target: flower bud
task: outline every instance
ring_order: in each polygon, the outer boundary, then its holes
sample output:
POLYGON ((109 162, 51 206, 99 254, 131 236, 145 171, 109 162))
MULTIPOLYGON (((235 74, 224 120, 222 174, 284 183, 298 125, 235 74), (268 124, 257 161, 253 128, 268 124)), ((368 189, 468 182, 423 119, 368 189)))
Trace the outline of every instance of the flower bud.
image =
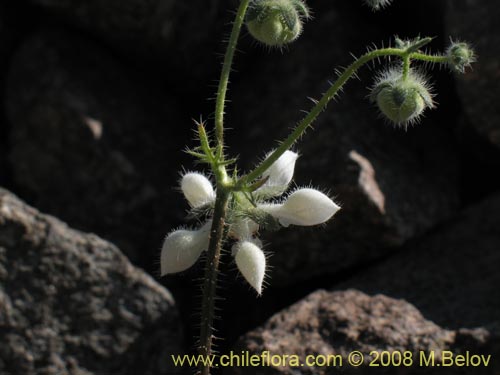
POLYGON ((193 207, 200 207, 215 200, 215 193, 212 185, 208 178, 203 175, 199 173, 194 172, 190 172, 183 175, 181 182, 181 189, 185 197, 189 203, 193 207))
POLYGON ((306 18, 310 15, 308 9, 302 0, 252 0, 249 6, 246 19, 247 28, 252 36, 259 41, 269 46, 281 46, 291 42, 298 38, 302 31, 302 18, 306 18))
POLYGON ((250 285, 256 290, 259 295, 262 293, 262 286, 265 274, 266 264, 266 259, 265 255, 259 246, 250 240, 237 242, 232 249, 238 269, 250 285))
POLYGON ((259 205, 258 208, 268 213, 278 219, 281 225, 288 227, 289 225, 312 226, 324 223, 330 219, 340 208, 339 206, 332 201, 329 197, 317 190, 309 188, 303 188, 292 193, 283 204, 267 204, 259 205))
POLYGON ((400 69, 391 69, 380 76, 374 86, 370 97, 372 102, 376 103, 380 111, 387 119, 396 124, 406 126, 417 121, 426 108, 434 108, 434 104, 428 83, 422 76, 413 71, 409 72, 408 77, 404 78, 400 69))
POLYGON ((392 0, 365 0, 365 2, 368 6, 372 8, 373 11, 377 11, 389 5, 391 5, 390 4, 392 0))
POLYGON ((470 66, 474 62, 476 61, 475 53, 474 52, 467 43, 459 42, 452 42, 447 51, 448 62, 448 66, 453 70, 460 73, 464 73, 465 69, 470 66))
MULTIPOLYGON (((297 159, 299 155, 296 153, 291 151, 287 151, 282 155, 261 175, 268 178, 264 185, 257 189, 255 193, 259 196, 267 198, 268 197, 278 196, 284 193, 288 187, 293 177, 295 165, 297 159)), ((266 157, 266 160, 272 153, 271 151, 266 157)))
POLYGON ((208 221, 204 226, 197 230, 191 230, 179 229, 169 234, 164 241, 161 253, 161 276, 168 274, 181 272, 191 267, 199 258, 203 250, 207 250, 208 246, 211 221, 208 221))

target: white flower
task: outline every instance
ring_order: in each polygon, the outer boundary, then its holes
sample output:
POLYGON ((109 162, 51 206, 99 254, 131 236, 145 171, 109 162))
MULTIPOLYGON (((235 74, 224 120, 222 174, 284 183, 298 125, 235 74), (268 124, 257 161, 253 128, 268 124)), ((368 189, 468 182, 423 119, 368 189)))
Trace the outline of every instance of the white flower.
POLYGON ((238 269, 250 285, 256 290, 259 295, 262 293, 262 285, 264 280, 266 265, 266 257, 259 245, 261 245, 260 241, 245 240, 236 243, 232 249, 238 269))
POLYGON ((164 241, 161 253, 161 275, 163 275, 181 272, 191 267, 198 259, 203 251, 208 248, 209 237, 211 221, 207 221, 199 230, 193 230, 179 229, 169 234, 164 241))
POLYGON ((212 185, 208 178, 202 174, 195 172, 191 172, 184 174, 181 180, 181 189, 185 197, 191 206, 195 208, 200 207, 215 200, 215 193, 212 185))
POLYGON ((259 230, 259 225, 252 220, 248 218, 239 218, 236 222, 232 224, 229 234, 232 237, 241 240, 245 239, 249 239, 259 230))
MULTIPOLYGON (((268 180, 260 188, 255 191, 256 195, 267 198, 281 195, 286 191, 293 177, 296 160, 300 156, 296 153, 291 151, 287 151, 282 155, 263 173, 262 177, 268 177, 268 180)), ((266 159, 274 152, 272 151, 266 155, 266 159)))
POLYGON ((289 225, 310 226, 321 224, 329 220, 340 208, 339 206, 332 201, 329 197, 317 190, 309 188, 305 188, 297 190, 290 195, 284 203, 280 204, 262 204, 257 207, 278 219, 281 225, 288 227, 289 225))
MULTIPOLYGON (((310 226, 321 224, 330 219, 340 208, 329 197, 317 190, 310 188, 304 188, 294 191, 282 204, 266 203, 266 199, 279 196, 287 190, 292 180, 296 161, 299 155, 291 151, 285 151, 261 176, 267 180, 253 194, 243 191, 234 192, 226 219, 229 226, 228 236, 237 241, 232 248, 232 254, 239 271, 260 296, 265 275, 266 265, 266 257, 262 249, 262 243, 256 236, 260 228, 276 230, 281 226, 287 227, 291 225, 310 226)), ((164 242, 161 254, 161 276, 183 271, 195 264, 203 251, 208 249, 212 219, 209 219, 199 230, 179 229, 168 235, 164 242)), ((198 172, 188 172, 181 179, 181 190, 196 214, 196 208, 215 203, 216 193, 208 178, 198 172)), ((203 215, 212 211, 207 210, 203 215)))

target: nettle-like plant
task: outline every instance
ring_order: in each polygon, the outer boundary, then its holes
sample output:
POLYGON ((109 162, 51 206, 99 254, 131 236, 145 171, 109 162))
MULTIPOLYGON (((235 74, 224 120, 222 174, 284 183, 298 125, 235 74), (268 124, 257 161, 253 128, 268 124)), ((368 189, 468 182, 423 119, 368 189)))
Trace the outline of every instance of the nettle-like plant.
MULTIPOLYGON (((231 254, 240 272, 257 293, 261 295, 266 272, 266 257, 257 233, 267 230, 275 231, 288 226, 313 226, 327 222, 341 208, 324 193, 312 188, 299 188, 287 193, 293 175, 298 154, 290 149, 349 80, 363 65, 391 57, 400 61, 378 75, 371 90, 370 99, 389 122, 404 128, 418 121, 425 110, 435 107, 430 86, 423 73, 412 66, 415 62, 424 62, 425 68, 440 63, 461 74, 476 58, 467 43, 452 42, 445 54, 430 54, 421 50, 433 40, 427 37, 404 41, 396 38, 394 47, 369 50, 341 72, 327 91, 284 140, 273 150, 249 173, 241 174, 236 165, 236 159, 226 157, 224 140, 224 110, 231 67, 241 29, 244 23, 253 37, 266 46, 280 47, 297 39, 303 30, 303 24, 310 16, 310 12, 303 0, 241 0, 232 29, 225 56, 217 93, 214 132, 207 132, 205 121, 197 122, 198 147, 186 151, 200 162, 207 164, 215 181, 215 187, 208 177, 198 172, 183 173, 180 187, 190 207, 190 216, 202 224, 196 229, 177 229, 167 235, 161 253, 161 276, 183 271, 195 264, 203 252, 207 251, 203 284, 199 354, 207 357, 213 355, 213 323, 219 265, 223 247, 232 243, 231 254)), ((388 5, 391 0, 364 0, 375 11, 388 5)), ((205 375, 211 372, 207 361, 200 366, 199 373, 205 375)))

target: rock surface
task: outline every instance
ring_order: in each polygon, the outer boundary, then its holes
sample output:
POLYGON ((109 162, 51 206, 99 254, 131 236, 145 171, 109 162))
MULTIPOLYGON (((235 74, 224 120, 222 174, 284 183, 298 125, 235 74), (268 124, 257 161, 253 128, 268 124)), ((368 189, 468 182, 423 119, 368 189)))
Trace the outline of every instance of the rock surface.
POLYGON ((497 83, 500 75, 500 64, 497 47, 500 43, 500 26, 498 22, 500 15, 500 10, 496 1, 492 0, 449 0, 448 4, 447 21, 447 31, 453 38, 470 42, 478 55, 478 61, 474 64, 474 68, 465 75, 457 75, 458 90, 467 123, 474 127, 481 136, 500 149, 500 109, 497 104, 500 93, 500 89, 497 83))
MULTIPOLYGON (((370 76, 362 70, 363 83, 352 81, 347 86, 341 100, 332 103, 326 111, 320 115, 314 127, 297 146, 302 156, 297 162, 295 180, 298 185, 313 185, 330 192, 343 208, 325 229, 285 230, 268 237, 273 255, 271 259, 273 284, 286 284, 347 269, 361 263, 366 263, 387 253, 387 249, 400 245, 409 239, 420 235, 455 212, 458 205, 457 173, 458 161, 448 129, 451 124, 441 123, 436 118, 439 112, 423 120, 422 124, 404 131, 377 120, 377 112, 366 99, 370 76)), ((244 162, 276 146, 276 139, 284 139, 289 129, 303 117, 297 108, 306 109, 312 106, 305 96, 312 95, 317 99, 327 88, 326 80, 335 78, 333 71, 336 66, 349 64, 353 59, 344 52, 385 37, 378 26, 371 24, 372 18, 362 16, 357 3, 317 4, 314 10, 322 16, 308 23, 303 36, 284 54, 275 53, 254 64, 253 69, 234 91, 234 99, 230 109, 229 123, 235 124, 231 142, 244 162), (358 30, 354 25, 366 25, 358 30), (373 30, 367 36, 365 29, 373 30)))
POLYGON ((76 228, 94 232, 118 245, 134 261, 150 269, 155 264, 158 256, 158 247, 167 231, 180 223, 184 208, 170 203, 180 195, 171 187, 176 185, 182 150, 179 145, 190 133, 189 126, 180 126, 178 103, 164 92, 153 78, 124 66, 98 45, 71 33, 47 30, 30 37, 15 55, 8 78, 7 99, 8 116, 12 125, 10 145, 15 181, 32 204, 44 211, 57 216, 76 228))
MULTIPOLYGON (((297 354, 304 364, 307 355, 342 355, 343 361, 337 363, 338 367, 328 366, 296 367, 292 366, 260 367, 259 374, 290 374, 298 375, 313 374, 317 375, 343 373, 365 374, 380 373, 380 369, 370 368, 367 364, 374 358, 370 351, 409 351, 413 353, 436 353, 436 364, 441 362, 439 354, 444 350, 450 350, 456 353, 468 348, 458 346, 467 332, 446 330, 424 318, 416 308, 403 300, 396 300, 383 295, 370 296, 356 290, 329 292, 321 290, 314 293, 287 309, 273 316, 264 326, 253 331, 242 337, 237 346, 237 350, 248 350, 252 353, 260 353, 264 350, 276 355, 297 354), (360 351, 366 359, 361 367, 348 366, 347 357, 354 351, 360 351)), ((394 366, 384 369, 383 373, 397 374, 418 373, 461 374, 456 367, 448 371, 441 369, 421 368, 417 365, 410 368, 394 366)), ((230 374, 253 374, 256 369, 239 367, 226 372, 230 374)), ((469 344, 474 341, 480 346, 482 337, 479 331, 469 335, 469 344)), ((418 358, 418 354, 414 354, 413 358, 418 358)), ((495 373, 479 371, 477 373, 495 373)))
POLYGON ((141 63, 154 64, 168 72, 167 78, 175 81, 182 82, 183 86, 191 82, 196 83, 197 79, 214 70, 219 66, 214 53, 218 48, 231 12, 238 4, 233 0, 192 0, 188 2, 171 0, 85 0, 76 2, 71 0, 30 0, 31 3, 39 5, 50 14, 55 15, 65 23, 79 28, 99 38, 129 58, 133 57, 141 63))
POLYGON ((428 237, 413 243, 399 254, 341 284, 339 288, 353 287, 369 294, 380 293, 395 298, 403 298, 418 308, 425 317, 444 327, 451 329, 468 328, 484 328, 493 337, 500 339, 500 276, 498 269, 500 262, 500 195, 497 194, 466 210, 451 222, 428 237))
POLYGON ((5 190, 0 190, 0 327, 2 338, 0 349, 0 374, 11 375, 101 374, 178 374, 169 361, 169 354, 182 352, 182 338, 176 306, 170 294, 143 272, 133 267, 116 247, 96 237, 73 230, 54 218, 39 213, 5 190))

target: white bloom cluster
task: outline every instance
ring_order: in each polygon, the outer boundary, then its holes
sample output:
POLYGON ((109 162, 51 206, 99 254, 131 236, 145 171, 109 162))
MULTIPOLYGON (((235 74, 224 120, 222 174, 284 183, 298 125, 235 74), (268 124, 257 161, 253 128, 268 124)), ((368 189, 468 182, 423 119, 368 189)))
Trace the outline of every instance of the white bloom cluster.
MULTIPOLYGON (((278 197, 286 192, 292 180, 298 154, 288 150, 261 176, 266 179, 265 183, 252 193, 252 201, 245 195, 236 193, 228 216, 229 236, 236 241, 231 250, 238 269, 250 285, 261 295, 266 267, 266 257, 262 249, 262 243, 256 236, 260 228, 270 221, 275 222, 284 227, 291 225, 310 226, 321 224, 330 219, 340 208, 328 196, 317 190, 310 188, 298 188, 280 203, 271 203, 267 201, 278 197)), ((211 221, 210 219, 198 229, 194 230, 179 229, 169 234, 164 242, 161 254, 161 274, 164 275, 184 271, 193 265, 198 259, 203 251, 208 249, 211 221)), ((181 190, 192 208, 197 209, 214 204, 216 195, 210 180, 200 173, 188 172, 181 179, 181 190)))

